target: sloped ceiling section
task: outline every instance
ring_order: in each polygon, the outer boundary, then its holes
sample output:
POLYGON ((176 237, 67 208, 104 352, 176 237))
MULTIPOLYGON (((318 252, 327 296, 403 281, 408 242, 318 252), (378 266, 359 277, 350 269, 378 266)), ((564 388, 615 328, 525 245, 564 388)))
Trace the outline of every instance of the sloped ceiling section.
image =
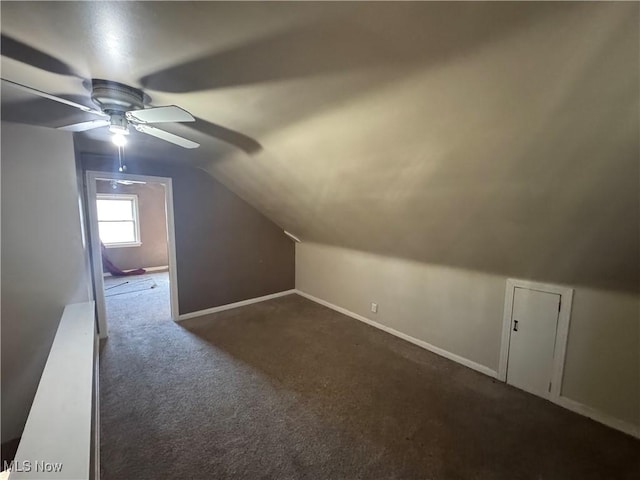
MULTIPOLYGON (((199 150, 185 151, 139 135, 132 138, 130 150, 133 155, 199 165, 302 240, 332 244, 443 265, 556 282, 638 291, 640 258, 639 47, 640 5, 632 3, 317 3, 135 3, 83 2, 70 4, 2 2, 2 33, 18 46, 3 55, 2 76, 49 91, 89 102, 83 79, 106 78, 144 88, 156 105, 179 104, 200 118, 194 126, 166 126, 170 130, 203 143, 199 150), (237 142, 236 132, 255 142, 237 142)), ((24 98, 4 88, 3 118, 58 127, 77 115, 45 100, 24 98)), ((108 150, 104 132, 90 132, 80 140, 84 150, 108 150)))

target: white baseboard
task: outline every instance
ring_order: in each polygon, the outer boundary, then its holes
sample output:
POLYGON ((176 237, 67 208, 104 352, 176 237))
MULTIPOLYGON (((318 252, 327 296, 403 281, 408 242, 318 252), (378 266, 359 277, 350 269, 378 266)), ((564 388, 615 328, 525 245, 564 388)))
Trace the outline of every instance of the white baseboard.
MULTIPOLYGON (((166 265, 165 266, 147 267, 141 267, 147 272, 152 272, 157 271, 168 270, 170 266, 166 265)), ((107 277, 112 276, 111 273, 107 272, 103 272, 103 277, 107 277)))
POLYGON ((363 316, 301 291, 297 290, 294 292, 306 298, 331 309, 360 321, 391 334, 434 353, 470 368, 493 378, 497 378, 497 372, 486 366, 477 363, 468 359, 452 353, 394 329, 369 319, 363 316))
POLYGON ((150 272, 168 270, 169 268, 168 264, 163 266, 149 267, 143 267, 145 271, 150 272))
MULTIPOLYGON (((493 378, 497 378, 497 372, 487 367, 460 356, 447 351, 423 341, 415 338, 343 308, 299 290, 296 290, 295 293, 317 303, 391 334, 439 355, 484 374, 493 378)), ((640 427, 613 417, 598 410, 575 401, 566 397, 561 396, 555 400, 549 399, 554 403, 560 406, 617 430, 640 439, 640 427)))
POLYGON ((285 291, 241 301, 233 303, 210 308, 208 309, 197 311, 179 315, 177 321, 181 321, 205 315, 211 314, 244 306, 265 301, 268 300, 296 293, 295 289, 285 291))
POLYGON ((576 401, 563 396, 560 396, 554 403, 567 409, 584 416, 609 427, 615 429, 632 436, 640 439, 640 426, 618 419, 600 411, 576 401))

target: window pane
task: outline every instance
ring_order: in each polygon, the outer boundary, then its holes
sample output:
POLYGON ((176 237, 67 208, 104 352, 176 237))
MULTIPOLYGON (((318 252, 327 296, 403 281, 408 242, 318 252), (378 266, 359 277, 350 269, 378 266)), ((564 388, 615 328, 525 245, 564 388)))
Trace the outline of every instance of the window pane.
POLYGON ((105 244, 113 243, 134 242, 136 241, 134 223, 133 221, 125 221, 121 222, 99 222, 99 234, 101 241, 105 244))
POLYGON ((117 199, 119 200, 111 199, 98 199, 97 202, 98 221, 109 220, 133 220, 133 200, 117 199))

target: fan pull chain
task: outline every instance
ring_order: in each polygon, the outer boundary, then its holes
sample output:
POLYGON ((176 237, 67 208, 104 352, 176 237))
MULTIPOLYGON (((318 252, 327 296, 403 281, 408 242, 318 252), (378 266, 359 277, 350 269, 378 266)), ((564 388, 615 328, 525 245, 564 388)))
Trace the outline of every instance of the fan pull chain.
POLYGON ((118 146, 118 152, 119 166, 118 171, 122 173, 122 172, 126 172, 127 168, 125 164, 123 163, 124 147, 122 146, 118 146))

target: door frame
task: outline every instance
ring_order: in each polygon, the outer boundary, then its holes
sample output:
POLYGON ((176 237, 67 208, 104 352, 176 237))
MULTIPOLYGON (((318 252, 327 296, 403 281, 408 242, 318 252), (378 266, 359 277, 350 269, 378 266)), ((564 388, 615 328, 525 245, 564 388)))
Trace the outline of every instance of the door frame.
POLYGON ((552 375, 551 380, 552 384, 547 399, 558 402, 562 392, 562 385, 571 312, 573 295, 573 289, 568 287, 525 280, 508 278, 506 284, 501 346, 498 373, 498 379, 507 382, 507 372, 509 353, 514 297, 516 288, 520 288, 560 295, 560 308, 556 333, 552 375))
POLYGON ((168 259, 169 267, 171 316, 174 321, 178 320, 179 313, 178 298, 177 269, 175 242, 175 234, 172 179, 167 177, 95 171, 88 170, 85 177, 86 181, 88 220, 88 225, 91 249, 91 260, 93 268, 93 280, 95 288, 95 295, 99 335, 101 339, 108 337, 108 329, 104 291, 103 269, 98 225, 96 197, 97 189, 96 180, 105 179, 128 180, 162 184, 165 189, 165 203, 168 259))

